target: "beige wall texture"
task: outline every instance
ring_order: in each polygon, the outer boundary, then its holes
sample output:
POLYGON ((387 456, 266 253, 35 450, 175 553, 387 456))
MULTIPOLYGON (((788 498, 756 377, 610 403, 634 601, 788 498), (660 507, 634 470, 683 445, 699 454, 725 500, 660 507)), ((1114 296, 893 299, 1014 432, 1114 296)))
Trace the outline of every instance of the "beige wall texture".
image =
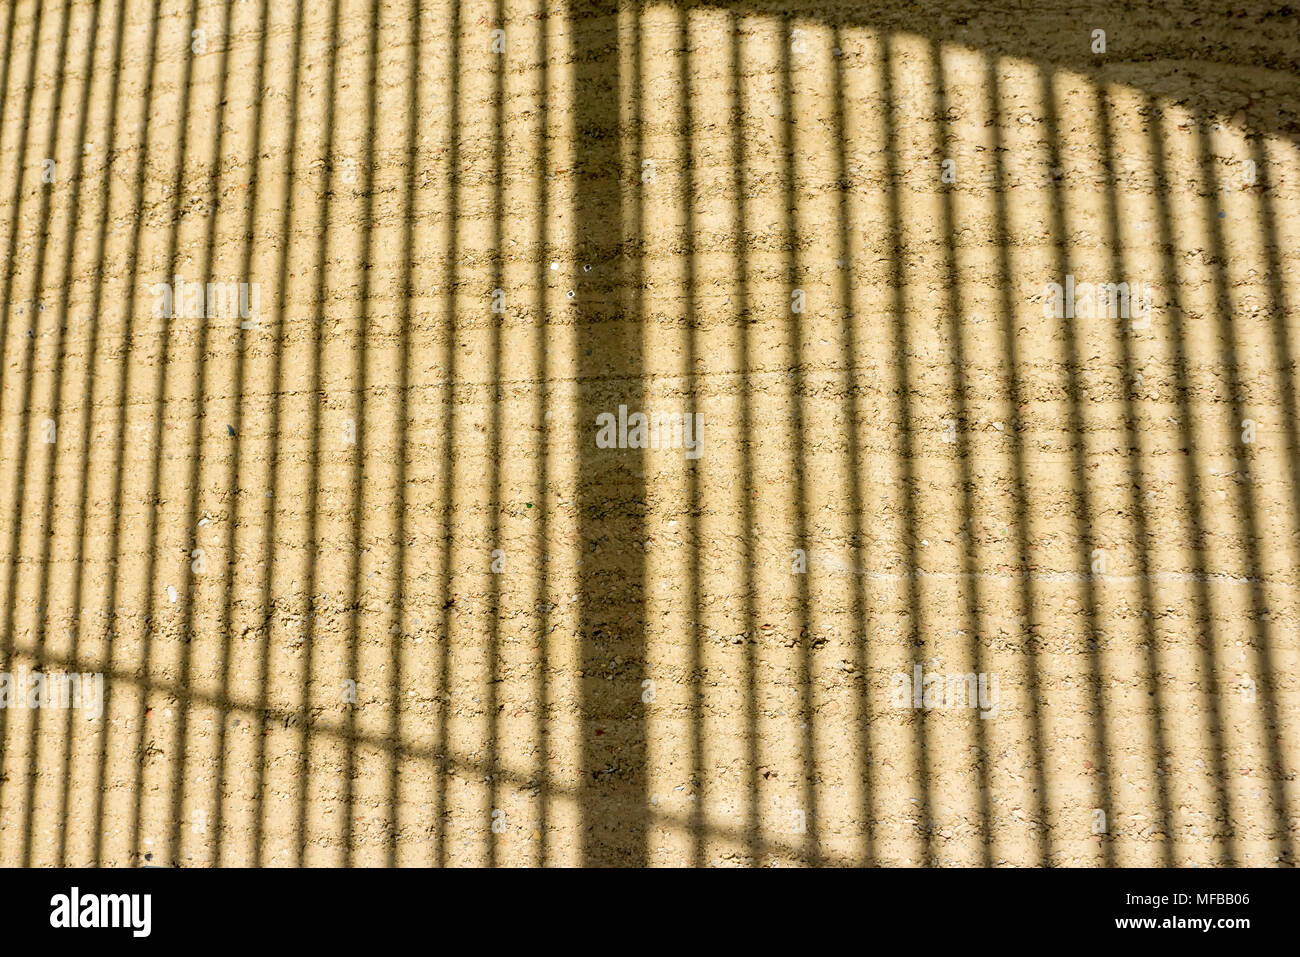
POLYGON ((1279 3, 849 2, 572 3, 555 0, 8 0, 0 20, 0 865, 1294 865, 1300 800, 1300 415, 1300 13, 1279 3))

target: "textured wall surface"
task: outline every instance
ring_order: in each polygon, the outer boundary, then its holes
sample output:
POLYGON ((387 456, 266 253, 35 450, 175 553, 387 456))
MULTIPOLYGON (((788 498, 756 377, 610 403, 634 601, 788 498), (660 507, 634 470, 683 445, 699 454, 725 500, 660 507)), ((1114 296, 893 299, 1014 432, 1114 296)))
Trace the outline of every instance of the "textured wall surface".
POLYGON ((0 864, 515 864, 1294 865, 1300 818, 1300 415, 1300 12, 1277 3, 948 3, 566 3, 535 0, 15 0, 0 7, 0 864), (636 412, 653 415, 660 447, 639 448, 636 412))

